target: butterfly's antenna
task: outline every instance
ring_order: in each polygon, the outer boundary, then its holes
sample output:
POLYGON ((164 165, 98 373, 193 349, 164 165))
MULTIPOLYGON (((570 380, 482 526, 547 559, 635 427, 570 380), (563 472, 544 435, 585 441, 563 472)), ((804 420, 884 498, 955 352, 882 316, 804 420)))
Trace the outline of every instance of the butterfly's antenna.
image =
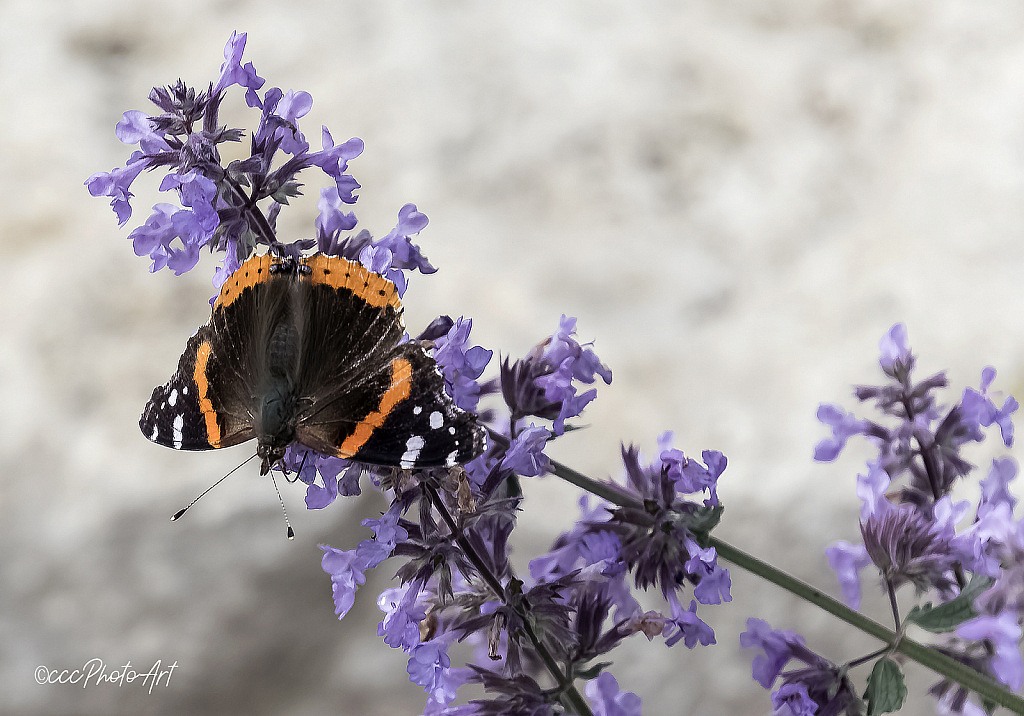
POLYGON ((206 494, 240 468, 258 455, 256 453, 230 471, 201 493, 186 506, 170 517, 171 521, 176 521, 192 506, 197 502, 206 494))
POLYGON ((276 478, 274 476, 272 471, 271 473, 272 481, 284 514, 284 518, 287 526, 287 536, 289 540, 293 540, 295 535, 287 515, 287 513, 284 502, 276 482, 276 478))

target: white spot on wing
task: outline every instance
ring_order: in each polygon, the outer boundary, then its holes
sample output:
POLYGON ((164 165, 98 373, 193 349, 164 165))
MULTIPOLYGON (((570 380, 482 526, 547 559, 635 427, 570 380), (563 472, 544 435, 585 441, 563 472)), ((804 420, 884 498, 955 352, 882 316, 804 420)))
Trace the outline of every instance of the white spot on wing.
POLYGON ((443 424, 443 416, 439 411, 435 411, 430 414, 429 419, 430 426, 432 429, 436 429, 440 428, 443 424))
POLYGON ((415 406, 413 409, 413 414, 415 415, 419 415, 422 411, 422 407, 420 406, 415 406))
POLYGON ((400 467, 405 468, 409 468, 413 467, 421 449, 425 443, 424 439, 420 436, 412 436, 406 443, 406 451, 403 455, 400 461, 400 467))
POLYGON ((181 449, 183 440, 182 430, 183 428, 183 415, 179 414, 174 419, 172 427, 172 437, 174 449, 181 449))
POLYGON ((454 427, 455 426, 450 426, 448 430, 448 431, 451 435, 455 435, 456 431, 454 427))
POLYGON ((158 428, 156 424, 154 424, 152 434, 150 437, 150 440, 155 442, 157 438, 158 434, 158 428))
POLYGON ((448 467, 454 466, 456 464, 457 454, 457 450, 453 450, 452 452, 448 454, 445 461, 445 465, 448 467))
POLYGON ((176 403, 178 394, 176 389, 172 389, 168 397, 168 404, 173 407, 176 403))

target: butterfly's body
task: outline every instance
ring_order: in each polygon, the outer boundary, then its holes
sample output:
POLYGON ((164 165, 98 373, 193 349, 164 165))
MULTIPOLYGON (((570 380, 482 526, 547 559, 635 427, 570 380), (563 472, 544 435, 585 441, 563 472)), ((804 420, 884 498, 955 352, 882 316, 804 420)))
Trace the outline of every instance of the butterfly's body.
POLYGON ((483 451, 483 432, 472 415, 454 406, 434 361, 417 342, 400 343, 403 337, 402 308, 394 284, 356 263, 322 255, 296 260, 267 255, 250 258, 226 281, 215 303, 211 320, 190 339, 174 376, 166 385, 156 388, 139 424, 150 440, 176 449, 199 450, 227 447, 256 437, 264 474, 283 456, 288 445, 297 442, 316 451, 370 464, 408 468, 449 466, 466 462, 483 451))

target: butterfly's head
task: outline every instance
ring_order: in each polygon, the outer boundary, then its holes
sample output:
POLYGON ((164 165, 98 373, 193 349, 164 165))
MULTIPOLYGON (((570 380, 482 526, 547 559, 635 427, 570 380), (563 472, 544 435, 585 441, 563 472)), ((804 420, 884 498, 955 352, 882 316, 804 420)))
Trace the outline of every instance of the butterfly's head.
POLYGON ((269 443, 265 443, 261 441, 256 452, 262 461, 260 474, 264 475, 268 474, 272 466, 283 458, 287 448, 287 444, 282 446, 269 443))

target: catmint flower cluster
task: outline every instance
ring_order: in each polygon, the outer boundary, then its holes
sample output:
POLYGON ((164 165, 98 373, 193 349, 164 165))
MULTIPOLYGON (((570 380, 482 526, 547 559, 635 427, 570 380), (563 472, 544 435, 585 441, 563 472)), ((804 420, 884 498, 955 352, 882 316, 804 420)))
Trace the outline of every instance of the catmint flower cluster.
MULTIPOLYGON (((1017 475, 1016 463, 1006 457, 994 460, 987 476, 980 481, 982 495, 976 508, 951 496, 954 486, 973 475, 976 469, 961 454, 964 445, 986 439, 985 429, 996 426, 1005 447, 1013 445, 1012 415, 1019 405, 1011 396, 999 402, 990 390, 997 371, 986 366, 978 389, 966 388, 957 404, 943 408, 938 391, 948 385, 943 372, 915 381, 915 357, 910 348, 905 327, 898 323, 881 339, 879 364, 888 382, 854 389, 857 400, 873 403, 881 419, 858 418, 837 405, 821 405, 817 416, 833 433, 817 445, 813 454, 818 461, 834 461, 850 438, 860 435, 874 443, 878 452, 855 482, 860 504, 861 545, 838 542, 826 550, 847 602, 858 609, 862 595, 861 572, 871 568, 890 602, 897 630, 905 627, 896 602, 896 591, 905 585, 937 601, 911 611, 905 620, 946 637, 936 647, 942 652, 1018 691, 1024 684, 1024 664, 1020 649, 1022 620, 1021 537, 1024 521, 1013 516, 1016 503, 1007 486, 1017 475)), ((781 687, 772 694, 777 709, 784 700, 793 714, 859 712, 863 705, 843 686, 820 690, 822 674, 838 673, 830 663, 808 651, 802 638, 789 632, 775 631, 759 620, 750 620, 742 645, 765 651, 754 663, 754 677, 767 689, 782 675, 781 687), (787 672, 780 671, 793 658, 808 668, 787 672)), ((906 693, 899 665, 882 655, 868 679, 867 702, 889 696, 885 710, 898 710, 906 693)), ((983 714, 985 710, 960 686, 945 678, 930 689, 941 713, 983 714)))
MULTIPOLYGON (((721 512, 715 485, 727 462, 719 452, 704 452, 702 464, 671 447, 671 434, 662 436, 654 462, 644 462, 636 448, 623 448, 624 481, 603 483, 623 504, 581 502, 580 521, 530 564, 529 575, 517 576, 509 560, 509 540, 525 500, 521 481, 557 469, 545 452, 548 443, 571 432, 572 423, 597 396, 597 378, 608 386, 613 376, 589 344, 578 341, 576 319, 563 315, 554 331, 519 361, 504 360, 495 379, 482 378, 494 352, 473 343, 471 318, 439 316, 414 339, 429 347, 453 402, 492 427, 490 449, 467 465, 448 469, 407 470, 373 468, 292 444, 272 469, 306 485, 306 507, 321 510, 343 497, 360 494, 363 476, 392 499, 384 514, 362 520, 369 536, 348 549, 322 545, 321 566, 329 576, 336 615, 343 619, 354 605, 367 571, 390 559, 396 563, 397 583, 376 598, 383 617, 377 630, 384 643, 407 654, 409 679, 424 689, 430 714, 640 714, 640 698, 622 689, 608 670, 608 654, 625 639, 638 634, 691 648, 716 642, 712 629, 696 615, 698 605, 728 601, 730 582, 707 539, 721 512), (664 598, 664 609, 643 611, 633 592, 657 586, 664 598), (448 649, 459 641, 477 645, 477 657, 463 667, 453 663, 448 649), (486 697, 455 705, 461 685, 482 684, 486 697)), ((427 275, 436 271, 412 239, 426 227, 428 218, 411 203, 399 209, 397 225, 379 240, 362 228, 351 210, 359 186, 348 167, 364 150, 357 137, 338 144, 325 126, 320 131, 320 149, 312 149, 299 125, 313 105, 308 92, 267 88, 251 62, 242 63, 246 34, 234 33, 226 44, 220 75, 203 90, 179 82, 151 91, 155 112, 127 111, 114 130, 120 141, 137 147, 123 167, 93 175, 85 183, 91 194, 108 198, 121 226, 132 218, 132 184, 144 170, 164 172, 159 188, 175 199, 157 204, 148 218, 128 233, 136 255, 148 257, 152 273, 167 268, 180 275, 197 267, 203 249, 222 257, 212 276, 216 290, 258 248, 296 260, 312 252, 347 258, 392 281, 403 296, 413 271, 427 275), (312 238, 284 241, 276 233, 277 216, 301 191, 298 173, 315 168, 327 175, 330 186, 321 190, 312 238), (246 131, 222 124, 221 106, 227 90, 244 89, 246 104, 260 114, 247 158, 223 163, 220 145, 245 140, 246 131)))

